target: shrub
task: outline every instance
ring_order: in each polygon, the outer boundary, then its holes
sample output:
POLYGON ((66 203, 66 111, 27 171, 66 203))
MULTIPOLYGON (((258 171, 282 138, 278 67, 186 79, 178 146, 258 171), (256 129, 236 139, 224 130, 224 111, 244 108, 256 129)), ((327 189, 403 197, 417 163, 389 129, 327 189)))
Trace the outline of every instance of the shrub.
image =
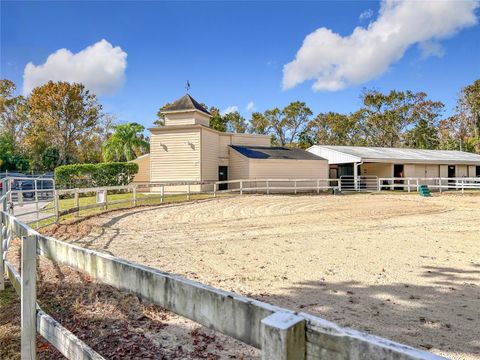
POLYGON ((113 162, 111 163, 87 164, 81 164, 65 165, 55 168, 55 184, 57 189, 94 187, 127 185, 131 182, 138 171, 138 164, 130 162, 113 162))

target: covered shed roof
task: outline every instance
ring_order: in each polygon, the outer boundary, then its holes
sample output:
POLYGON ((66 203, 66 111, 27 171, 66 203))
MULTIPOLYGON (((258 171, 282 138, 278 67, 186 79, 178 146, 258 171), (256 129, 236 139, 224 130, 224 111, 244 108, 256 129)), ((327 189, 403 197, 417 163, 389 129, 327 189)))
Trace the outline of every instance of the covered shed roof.
POLYGON ((273 147, 251 146, 246 146, 230 145, 230 147, 238 152, 244 156, 248 158, 255 159, 278 159, 301 160, 322 160, 324 161, 327 160, 314 154, 300 149, 283 147, 273 147))
POLYGON ((480 155, 471 153, 453 150, 431 150, 404 148, 370 147, 351 146, 315 145, 308 149, 308 151, 328 159, 330 163, 334 163, 367 162, 402 162, 421 163, 444 164, 465 164, 480 165, 480 155))
POLYGON ((163 113, 185 111, 190 111, 195 110, 200 111, 208 115, 211 115, 209 111, 188 94, 187 94, 182 97, 174 102, 164 110, 162 111, 163 113))

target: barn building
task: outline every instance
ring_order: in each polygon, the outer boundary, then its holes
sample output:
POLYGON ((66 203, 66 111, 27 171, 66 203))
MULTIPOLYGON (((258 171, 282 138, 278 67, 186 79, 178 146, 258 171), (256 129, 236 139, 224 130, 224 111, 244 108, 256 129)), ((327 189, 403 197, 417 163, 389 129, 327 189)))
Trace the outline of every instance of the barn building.
POLYGON ((306 150, 329 161, 329 178, 339 178, 343 176, 375 176, 382 178, 402 177, 409 178, 440 178, 480 177, 480 155, 460 151, 442 150, 428 150, 401 148, 368 147, 348 146, 315 145, 306 150))
POLYGON ((187 94, 162 111, 165 119, 164 125, 150 128, 150 154, 135 160, 139 165, 139 172, 134 180, 136 182, 183 182, 187 181, 204 182, 212 182, 222 180, 251 179, 270 179, 301 178, 315 179, 328 177, 328 162, 317 155, 302 150, 283 147, 270 147, 271 140, 269 135, 261 135, 221 132, 211 128, 210 123, 211 113, 189 95, 187 94))

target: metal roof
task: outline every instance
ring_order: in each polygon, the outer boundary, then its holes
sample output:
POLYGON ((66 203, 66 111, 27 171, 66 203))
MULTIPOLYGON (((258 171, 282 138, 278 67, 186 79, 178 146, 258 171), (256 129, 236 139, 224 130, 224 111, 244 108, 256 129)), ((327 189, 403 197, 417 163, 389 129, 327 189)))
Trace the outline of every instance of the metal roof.
POLYGON ((279 147, 246 146, 230 145, 231 149, 232 148, 246 157, 254 159, 279 159, 302 160, 325 160, 323 158, 303 150, 295 148, 279 147))
POLYGON ((178 111, 182 111, 197 110, 209 115, 211 115, 209 111, 206 109, 200 104, 192 97, 188 94, 185 95, 179 99, 174 102, 164 110, 161 112, 165 113, 178 111))
POLYGON ((375 160, 394 161, 399 160, 417 162, 440 163, 476 163, 480 164, 480 155, 471 153, 453 150, 431 150, 404 148, 367 147, 352 146, 316 145, 311 148, 323 148, 332 150, 360 158, 363 161, 375 160))

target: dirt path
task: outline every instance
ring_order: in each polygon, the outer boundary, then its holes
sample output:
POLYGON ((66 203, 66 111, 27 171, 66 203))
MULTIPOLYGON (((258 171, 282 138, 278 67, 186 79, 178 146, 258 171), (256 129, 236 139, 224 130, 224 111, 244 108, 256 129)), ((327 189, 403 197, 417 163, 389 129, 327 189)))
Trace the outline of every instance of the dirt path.
POLYGON ((421 348, 456 359, 480 359, 480 196, 444 195, 426 199, 410 195, 291 196, 247 196, 109 213, 73 226, 58 228, 53 235, 89 248, 100 250, 220 287, 293 309, 310 312, 341 324, 421 348))

